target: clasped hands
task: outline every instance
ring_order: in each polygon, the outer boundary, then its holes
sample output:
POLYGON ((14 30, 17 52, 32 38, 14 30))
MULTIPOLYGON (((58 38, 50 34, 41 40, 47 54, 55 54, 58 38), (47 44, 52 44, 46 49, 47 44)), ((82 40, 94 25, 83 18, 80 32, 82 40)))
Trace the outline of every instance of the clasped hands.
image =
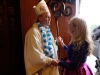
POLYGON ((59 60, 57 59, 52 59, 51 65, 56 66, 58 66, 59 60))
MULTIPOLYGON (((56 37, 56 42, 62 45, 63 47, 65 45, 62 38, 59 36, 60 37, 56 37)), ((52 59, 51 65, 56 66, 58 66, 59 60, 57 59, 52 59)))

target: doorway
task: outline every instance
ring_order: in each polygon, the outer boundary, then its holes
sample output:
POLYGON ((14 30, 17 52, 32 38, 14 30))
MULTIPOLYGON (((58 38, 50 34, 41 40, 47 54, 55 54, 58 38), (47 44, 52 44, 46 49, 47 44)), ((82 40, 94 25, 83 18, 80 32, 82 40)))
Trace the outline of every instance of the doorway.
POLYGON ((0 75, 25 75, 24 65, 23 52, 22 38, 21 25, 20 9, 20 0, 0 0, 0 75))

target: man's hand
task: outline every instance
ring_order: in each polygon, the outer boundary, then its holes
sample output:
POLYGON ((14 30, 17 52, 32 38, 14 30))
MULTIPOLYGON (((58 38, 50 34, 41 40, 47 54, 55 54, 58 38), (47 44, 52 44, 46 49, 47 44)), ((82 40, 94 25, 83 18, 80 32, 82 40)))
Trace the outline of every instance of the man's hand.
POLYGON ((56 66, 58 66, 58 60, 56 59, 52 59, 51 65, 56 66))

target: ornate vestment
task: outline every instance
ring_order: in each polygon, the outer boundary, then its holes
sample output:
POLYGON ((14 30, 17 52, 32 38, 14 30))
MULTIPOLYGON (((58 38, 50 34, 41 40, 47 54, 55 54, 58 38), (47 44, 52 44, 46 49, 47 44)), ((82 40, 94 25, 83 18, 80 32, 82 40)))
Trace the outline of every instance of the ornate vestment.
MULTIPOLYGON (((58 67, 51 65, 50 65, 52 60, 53 59, 45 55, 44 51, 43 50, 43 42, 41 34, 37 24, 35 23, 26 34, 25 38, 24 53, 25 67, 26 71, 26 75, 59 75, 58 68, 58 67)), ((53 36, 52 35, 53 40, 52 40, 54 52, 54 55, 56 59, 58 58, 57 55, 57 51, 58 49, 56 44, 55 43, 53 36)))

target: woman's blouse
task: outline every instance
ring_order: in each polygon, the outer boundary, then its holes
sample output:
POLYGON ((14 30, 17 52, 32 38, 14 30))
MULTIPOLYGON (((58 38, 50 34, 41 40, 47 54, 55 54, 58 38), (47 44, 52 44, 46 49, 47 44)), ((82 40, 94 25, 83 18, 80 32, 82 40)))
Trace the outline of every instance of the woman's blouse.
POLYGON ((59 63, 59 65, 67 69, 73 70, 77 69, 77 67, 81 64, 86 62, 87 56, 86 57, 87 52, 87 48, 88 46, 86 42, 81 45, 80 50, 74 50, 74 46, 75 47, 72 43, 68 46, 65 46, 63 47, 65 51, 66 51, 68 56, 67 55, 67 60, 71 61, 69 62, 61 60, 59 63))

